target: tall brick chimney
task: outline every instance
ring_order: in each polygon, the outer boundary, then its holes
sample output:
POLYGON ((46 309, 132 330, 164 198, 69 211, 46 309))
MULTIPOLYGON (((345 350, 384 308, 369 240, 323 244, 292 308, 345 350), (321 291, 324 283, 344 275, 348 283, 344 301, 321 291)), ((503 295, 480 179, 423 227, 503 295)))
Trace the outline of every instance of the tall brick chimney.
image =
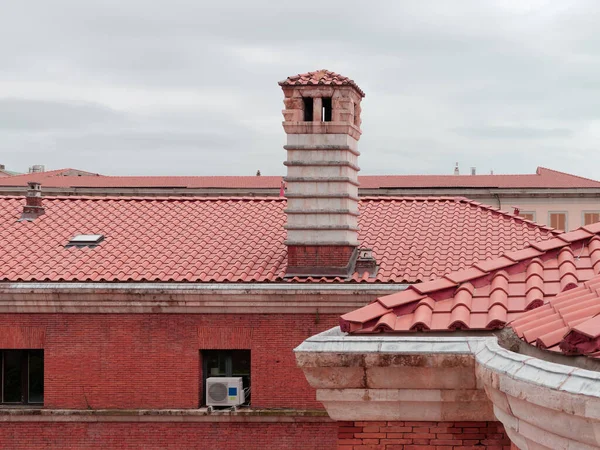
POLYGON ((358 141, 361 135, 361 101, 365 94, 353 80, 326 70, 320 70, 290 77, 279 83, 284 93, 283 127, 287 135, 287 161, 286 194, 287 200, 287 233, 288 261, 287 276, 349 276, 353 271, 357 256, 358 238, 358 141))
POLYGON ((26 201, 22 213, 21 217, 18 221, 32 221, 45 213, 45 210, 43 206, 42 201, 41 184, 36 182, 28 182, 28 188, 26 194, 26 201))

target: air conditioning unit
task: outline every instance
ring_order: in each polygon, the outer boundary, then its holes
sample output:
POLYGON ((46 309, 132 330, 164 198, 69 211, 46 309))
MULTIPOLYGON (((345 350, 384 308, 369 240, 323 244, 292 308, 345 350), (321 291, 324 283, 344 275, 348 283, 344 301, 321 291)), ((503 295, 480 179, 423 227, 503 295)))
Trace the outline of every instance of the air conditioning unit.
POLYGON ((209 377, 206 382, 206 402, 207 406, 237 406, 243 404, 245 400, 242 378, 240 377, 209 377))

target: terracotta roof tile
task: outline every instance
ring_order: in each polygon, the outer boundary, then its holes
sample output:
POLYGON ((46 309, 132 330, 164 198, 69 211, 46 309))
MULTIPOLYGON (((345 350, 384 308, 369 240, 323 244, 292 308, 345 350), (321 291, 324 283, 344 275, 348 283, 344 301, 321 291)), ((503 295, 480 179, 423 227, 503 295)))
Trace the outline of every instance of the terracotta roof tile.
MULTIPOLYGON (((255 282, 282 281, 286 270, 285 223, 285 199, 280 198, 136 197, 44 197, 45 214, 33 222, 18 222, 24 202, 24 197, 0 197, 0 281, 149 281, 224 282, 255 282), (105 240, 96 248, 65 248, 65 244, 76 234, 104 234, 105 240)), ((505 251, 521 248, 531 241, 550 238, 555 234, 549 229, 454 198, 434 199, 423 198, 408 200, 403 198, 367 197, 360 202, 359 239, 363 247, 371 248, 379 266, 376 278, 365 278, 364 274, 354 273, 351 282, 402 282, 413 283, 431 279, 505 251), (490 234, 503 235, 503 240, 490 244, 484 239, 490 234)), ((295 278, 294 282, 339 282, 341 279, 295 278)))
MULTIPOLYGON (((283 176, 104 176, 71 169, 51 171, 0 178, 0 186, 19 186, 26 187, 28 181, 37 181, 47 188, 127 188, 148 189, 152 188, 221 189, 271 189, 278 194, 283 176), (77 176, 65 176, 71 173, 77 173, 77 176)), ((488 188, 555 189, 600 189, 600 181, 593 180, 540 167, 535 174, 509 175, 391 175, 360 175, 359 180, 361 189, 395 189, 460 188, 488 188)), ((597 232, 593 225, 582 228, 594 234, 597 232)), ((478 204, 473 202, 474 207, 478 204)))
POLYGON ((356 89, 363 98, 366 94, 361 90, 355 82, 347 77, 341 75, 324 69, 320 70, 288 77, 286 80, 279 82, 279 86, 295 86, 318 85, 335 85, 340 86, 349 85, 356 89))
POLYGON ((548 300, 544 306, 535 310, 525 313, 509 324, 519 337, 529 343, 545 349, 557 351, 572 355, 591 355, 596 358, 600 350, 600 276, 596 276, 579 287, 564 292, 548 300))
MULTIPOLYGON (((397 317, 394 331, 449 331, 459 329, 472 329, 477 330, 502 328, 509 320, 517 333, 529 342, 544 346, 558 345, 556 330, 565 327, 583 327, 573 329, 574 333, 590 332, 595 322, 586 329, 586 321, 600 312, 600 301, 596 295, 600 290, 600 277, 590 280, 600 272, 596 259, 600 249, 599 237, 577 230, 565 239, 560 235, 553 239, 535 243, 525 250, 512 253, 513 260, 505 254, 489 262, 477 263, 474 268, 450 273, 439 279, 419 285, 413 285, 403 292, 379 298, 377 302, 388 309, 392 308, 397 317), (459 285, 455 289, 445 280, 449 280, 459 285), (577 287, 585 282, 585 288, 577 287), (582 239, 575 240, 576 235, 582 239)), ((376 318, 350 313, 341 317, 340 324, 344 331, 360 331, 362 327, 369 330, 376 318)))

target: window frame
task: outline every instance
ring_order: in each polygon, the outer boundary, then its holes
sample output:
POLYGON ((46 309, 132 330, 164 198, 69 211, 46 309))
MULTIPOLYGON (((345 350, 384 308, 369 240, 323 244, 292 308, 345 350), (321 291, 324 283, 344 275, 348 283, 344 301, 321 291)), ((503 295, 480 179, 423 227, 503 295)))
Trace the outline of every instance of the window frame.
MULTIPOLYGON (((552 223, 551 218, 552 214, 563 214, 565 217, 565 226, 563 231, 568 231, 569 227, 568 223, 569 221, 568 211, 563 211, 558 210, 556 211, 548 211, 548 221, 547 226, 552 227, 552 223)), ((555 229, 560 230, 560 227, 555 229)))
POLYGON ((534 210, 528 210, 526 211, 519 211, 519 217, 526 220, 530 220, 534 222, 536 222, 536 211, 534 210), (521 215, 528 214, 532 215, 532 219, 527 219, 521 215))
MULTIPOLYGON (((248 379, 247 386, 244 384, 244 390, 249 392, 245 399, 244 405, 250 405, 251 398, 252 374, 252 354, 251 349, 205 349, 200 351, 202 375, 202 380, 200 400, 200 407, 206 407, 206 388, 207 378, 211 378, 208 368, 209 357, 210 353, 221 353, 225 354, 225 377, 233 377, 233 359, 232 357, 234 352, 247 352, 248 366, 248 379)), ((243 375, 242 378, 244 380, 243 375)))
MULTIPOLYGON (((585 220, 585 215, 588 214, 598 214, 600 217, 600 210, 582 210, 581 217, 581 226, 585 226, 586 225, 585 220)), ((595 223, 597 222, 593 222, 591 223, 595 223)))
POLYGON ((44 390, 43 386, 44 372, 44 349, 0 349, 0 406, 7 407, 26 405, 27 406, 44 406, 44 390), (21 372, 20 376, 21 380, 21 400, 16 402, 9 402, 5 401, 5 352, 10 351, 21 352, 20 368, 21 372), (30 401, 31 382, 31 366, 30 361, 32 352, 40 352, 42 363, 42 402, 30 401))

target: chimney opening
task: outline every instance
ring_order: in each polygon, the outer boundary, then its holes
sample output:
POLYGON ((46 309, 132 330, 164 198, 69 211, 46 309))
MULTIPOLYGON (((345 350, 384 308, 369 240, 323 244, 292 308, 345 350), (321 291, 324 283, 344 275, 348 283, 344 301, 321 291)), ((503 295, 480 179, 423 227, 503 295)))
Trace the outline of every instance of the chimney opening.
POLYGON ((321 117, 323 122, 328 122, 332 121, 332 98, 330 97, 325 97, 323 98, 322 99, 322 115, 321 117))
POLYGON ((308 122, 312 122, 313 120, 313 98, 309 97, 303 97, 304 107, 304 121, 308 122))

